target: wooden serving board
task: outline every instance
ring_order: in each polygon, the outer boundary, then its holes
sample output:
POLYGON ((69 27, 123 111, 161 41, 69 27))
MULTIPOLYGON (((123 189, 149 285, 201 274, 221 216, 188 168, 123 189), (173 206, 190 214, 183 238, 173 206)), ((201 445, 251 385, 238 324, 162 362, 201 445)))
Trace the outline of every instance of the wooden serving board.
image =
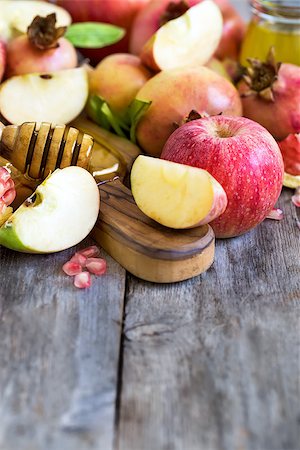
POLYGON ((126 140, 115 136, 97 126, 87 119, 81 117, 71 124, 82 131, 92 135, 95 141, 90 170, 98 181, 111 178, 118 174, 120 178, 116 181, 100 185, 101 199, 99 217, 92 235, 105 250, 129 272, 142 279, 154 282, 165 283, 181 281, 200 274, 208 269, 213 264, 215 241, 212 228, 208 225, 186 230, 174 230, 160 225, 143 214, 136 205, 130 191, 124 183, 129 174, 133 162, 140 152, 139 148, 126 140))

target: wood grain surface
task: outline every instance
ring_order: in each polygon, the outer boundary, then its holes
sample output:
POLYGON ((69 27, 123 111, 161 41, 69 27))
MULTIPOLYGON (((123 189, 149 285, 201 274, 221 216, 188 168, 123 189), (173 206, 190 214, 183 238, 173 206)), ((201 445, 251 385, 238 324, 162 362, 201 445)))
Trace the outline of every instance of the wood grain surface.
MULTIPOLYGON (((0 298, 0 450, 50 450, 113 449, 115 413, 118 381, 118 371, 125 285, 125 271, 107 255, 108 273, 100 278, 94 278, 92 287, 84 292, 74 287, 71 279, 62 272, 61 267, 73 253, 75 248, 54 255, 42 256, 18 254, 0 247, 1 273, 0 298)), ((92 240, 85 240, 79 248, 90 244, 92 240)))
POLYGON ((300 334, 299 320, 300 292, 300 234, 295 223, 295 210, 290 201, 290 192, 286 191, 279 202, 287 217, 281 222, 267 221, 245 236, 216 242, 216 259, 212 268, 203 275, 183 283, 161 286, 139 281, 132 277, 128 279, 125 311, 123 367, 118 450, 247 450, 298 450, 300 440, 299 426, 300 416, 299 404, 300 334))
MULTIPOLYGON (((254 230, 236 239, 217 241, 215 262, 209 271, 191 280, 170 285, 156 285, 125 274, 124 270, 108 257, 108 274, 95 280, 92 289, 84 292, 74 289, 69 278, 62 275, 61 266, 73 254, 73 249, 52 256, 20 255, 0 247, 0 450, 298 450, 300 439, 300 323, 300 233, 295 224, 295 211, 290 202, 292 191, 284 190, 279 203, 286 215, 282 222, 266 221, 254 230)), ((246 1, 235 0, 234 4, 247 16, 246 1)))

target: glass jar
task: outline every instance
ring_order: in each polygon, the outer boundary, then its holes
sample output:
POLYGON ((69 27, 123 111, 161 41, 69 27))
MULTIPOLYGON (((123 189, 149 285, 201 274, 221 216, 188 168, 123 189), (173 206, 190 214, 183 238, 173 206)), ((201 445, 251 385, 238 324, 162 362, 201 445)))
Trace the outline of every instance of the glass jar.
POLYGON ((277 61, 300 65, 300 0, 251 0, 252 17, 247 30, 241 50, 240 61, 243 65, 247 65, 247 58, 251 57, 265 60, 271 46, 275 46, 275 56, 277 61))

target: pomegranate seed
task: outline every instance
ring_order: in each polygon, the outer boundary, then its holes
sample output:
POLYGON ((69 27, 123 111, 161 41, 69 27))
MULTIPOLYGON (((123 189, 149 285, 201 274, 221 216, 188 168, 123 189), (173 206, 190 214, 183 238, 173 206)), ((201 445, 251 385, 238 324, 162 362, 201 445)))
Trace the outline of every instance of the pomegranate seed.
POLYGON ((0 180, 4 181, 4 183, 10 178, 10 174, 9 170, 8 170, 4 167, 0 167, 0 180))
POLYGON ((282 220, 284 216, 283 215, 283 211, 281 209, 277 208, 273 208, 266 217, 268 219, 278 220, 282 220))
POLYGON ((86 258, 90 258, 99 256, 100 255, 100 251, 98 247, 94 245, 89 247, 88 247, 79 251, 78 253, 81 255, 85 256, 86 258))
POLYGON ((107 265, 105 260, 101 258, 88 258, 85 265, 88 271, 96 275, 103 275, 106 271, 107 265))
POLYGON ((82 272, 76 275, 75 274, 74 283, 75 287, 82 289, 87 288, 89 288, 91 285, 91 276, 89 272, 82 272))
POLYGON ((5 184, 5 189, 6 191, 10 189, 15 188, 15 185, 13 180, 11 179, 13 178, 9 178, 5 184))
POLYGON ((3 196, 2 197, 2 201, 3 201, 7 204, 5 205, 10 205, 14 200, 16 196, 16 190, 13 188, 5 192, 3 196))
POLYGON ((0 198, 2 197, 6 190, 6 183, 0 179, 0 198))
POLYGON ((82 272, 82 267, 80 264, 69 261, 63 265, 62 270, 69 276, 73 276, 78 274, 82 272))
POLYGON ((6 203, 0 198, 0 214, 4 214, 5 211, 7 207, 6 203))
POLYGON ((70 262, 78 263, 79 264, 83 267, 84 267, 87 259, 86 257, 78 252, 76 252, 72 257, 70 260, 70 262))
POLYGON ((300 207, 300 186, 295 190, 295 194, 292 196, 292 200, 293 204, 297 207, 300 207))

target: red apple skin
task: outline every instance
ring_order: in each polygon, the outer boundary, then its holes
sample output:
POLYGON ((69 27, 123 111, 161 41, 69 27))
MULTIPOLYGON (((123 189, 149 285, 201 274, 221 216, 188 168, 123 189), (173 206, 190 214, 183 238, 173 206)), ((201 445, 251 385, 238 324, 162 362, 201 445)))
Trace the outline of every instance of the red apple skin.
POLYGON ((2 79, 5 71, 6 63, 6 46, 4 42, 0 41, 0 83, 2 79))
POLYGON ((136 133, 137 140, 142 149, 147 153, 154 156, 160 156, 162 150, 165 143, 176 127, 182 123, 192 110, 196 110, 200 114, 216 115, 221 113, 231 116, 240 116, 242 112, 241 102, 237 91, 234 86, 230 82, 220 75, 205 67, 204 66, 169 70, 162 71, 146 82, 136 96, 138 99, 152 102, 149 108, 145 114, 140 120, 137 126, 136 133))
MULTIPOLYGON (((138 55, 141 53, 143 47, 150 38, 157 30, 160 26, 160 21, 161 17, 171 0, 152 0, 149 4, 144 7, 137 15, 133 23, 130 38, 129 49, 131 53, 138 55)), ((241 44, 245 31, 245 25, 242 19, 239 15, 227 0, 214 0, 221 10, 224 22, 222 36, 221 40, 215 55, 218 59, 232 58, 237 59, 239 54, 241 44)), ((187 4, 191 7, 203 1, 204 0, 187 0, 187 4)))
POLYGON ((284 172, 282 156, 277 143, 268 131, 256 122, 242 117, 234 117, 216 116, 196 120, 185 124, 176 130, 169 138, 163 150, 161 157, 168 160, 201 168, 207 170, 223 187, 227 195, 228 205, 224 213, 211 223, 217 238, 225 238, 237 236, 250 230, 263 221, 274 206, 281 192, 284 172))
POLYGON ((65 69, 71 69, 77 67, 77 54, 73 45, 66 38, 60 38, 58 41, 58 47, 53 49, 41 50, 33 46, 29 41, 26 35, 22 35, 10 41, 7 45, 7 58, 6 77, 9 77, 31 73, 40 72, 52 72, 65 69))
POLYGON ((123 39, 116 44, 99 49, 80 49, 81 53, 86 57, 90 59, 91 63, 95 65, 106 56, 113 53, 121 53, 128 52, 129 35, 132 23, 136 14, 151 0, 58 0, 54 3, 64 8, 70 13, 74 22, 94 21, 114 24, 123 28, 126 30, 126 34, 123 39))

